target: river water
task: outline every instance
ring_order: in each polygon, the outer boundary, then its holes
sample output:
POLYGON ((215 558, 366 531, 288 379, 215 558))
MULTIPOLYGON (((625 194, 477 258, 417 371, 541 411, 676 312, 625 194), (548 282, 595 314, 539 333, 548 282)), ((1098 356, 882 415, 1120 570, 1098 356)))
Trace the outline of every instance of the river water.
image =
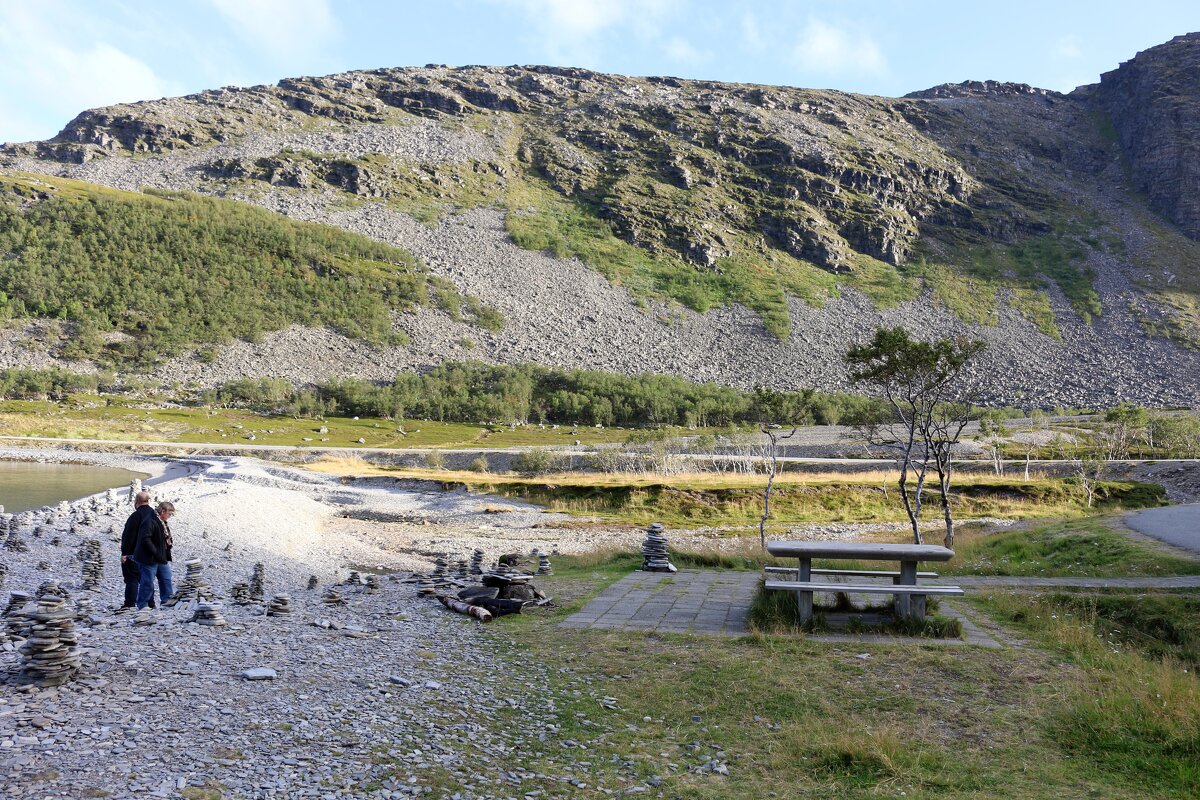
POLYGON ((6 513, 15 513, 47 505, 54 505, 65 500, 72 500, 112 488, 125 488, 133 478, 146 479, 149 475, 118 468, 90 465, 0 461, 0 502, 6 513))

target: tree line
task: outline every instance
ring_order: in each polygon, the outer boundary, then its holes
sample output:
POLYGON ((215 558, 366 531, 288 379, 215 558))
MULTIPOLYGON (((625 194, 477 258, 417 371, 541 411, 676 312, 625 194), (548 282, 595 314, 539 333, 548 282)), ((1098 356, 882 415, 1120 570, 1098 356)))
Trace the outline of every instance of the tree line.
POLYGON ((254 339, 294 323, 331 328, 378 344, 394 340, 390 312, 433 301, 457 316, 464 310, 483 326, 495 328, 503 321, 474 298, 463 298, 451 285, 431 280, 424 266, 408 252, 335 227, 297 221, 233 201, 179 193, 157 192, 143 195, 105 190, 63 192, 31 204, 21 184, 0 181, 0 318, 39 318, 71 321, 61 356, 117 365, 132 361, 145 366, 190 347, 216 346, 236 338, 254 339))

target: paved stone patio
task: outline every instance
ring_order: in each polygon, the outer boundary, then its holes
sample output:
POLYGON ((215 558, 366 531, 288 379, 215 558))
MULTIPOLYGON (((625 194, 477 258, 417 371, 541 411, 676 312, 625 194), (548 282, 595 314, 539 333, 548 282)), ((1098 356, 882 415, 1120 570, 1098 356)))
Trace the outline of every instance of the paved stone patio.
POLYGON ((736 572, 682 570, 675 573, 633 572, 604 590, 581 610, 562 623, 563 627, 736 635, 746 633, 748 610, 761 574, 752 571, 736 572))

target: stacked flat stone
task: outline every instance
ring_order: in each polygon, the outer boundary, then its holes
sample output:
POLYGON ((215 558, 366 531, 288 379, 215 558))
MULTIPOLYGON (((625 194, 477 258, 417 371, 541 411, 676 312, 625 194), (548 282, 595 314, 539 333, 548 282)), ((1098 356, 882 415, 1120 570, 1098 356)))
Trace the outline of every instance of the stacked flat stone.
POLYGON ((7 575, 8 569, 7 565, 1 562, 0 563, 0 586, 2 586, 7 575))
POLYGON ((379 592, 380 586, 377 575, 371 573, 366 576, 366 592, 369 594, 375 594, 379 592))
POLYGON ((663 533, 664 529, 662 523, 653 523, 648 527, 643 545, 644 562, 641 568, 643 571, 664 572, 677 572, 676 567, 670 562, 667 547, 667 539, 663 533))
POLYGON ((249 584, 250 597, 256 601, 262 601, 264 596, 265 572, 265 566, 261 561, 255 564, 249 584))
POLYGON ((20 534, 20 528, 9 521, 5 522, 6 534, 4 544, 5 548, 13 552, 24 552, 28 551, 28 545, 20 534))
POLYGON ((232 601, 239 605, 247 605, 253 602, 250 593, 249 583, 242 581, 236 583, 232 586, 230 592, 232 601))
POLYGON ((537 575, 552 575, 553 573, 551 563, 547 554, 539 551, 538 554, 538 562, 537 575))
POLYGON ((470 560, 469 571, 471 575, 481 575, 484 556, 484 551, 481 549, 475 549, 473 552, 470 560))
POLYGON ((446 577, 448 573, 448 554, 444 553, 439 553, 434 562, 435 566, 431 576, 436 582, 446 577))
POLYGON ((268 604, 266 612, 267 616, 273 616, 290 615, 294 610, 291 604, 289 595, 285 594, 274 595, 268 604))
POLYGON ((331 587, 326 590, 326 591, 322 599, 325 604, 331 606, 340 606, 347 605, 346 599, 335 589, 331 587))
POLYGON ((80 549, 80 559, 82 563, 82 586, 84 590, 90 591, 98 588, 103 578, 103 559, 101 545, 99 539, 86 539, 80 549))
POLYGON ((210 600, 214 597, 211 589, 203 577, 203 566, 200 559, 191 559, 185 562, 186 573, 174 592, 164 605, 172 607, 179 603, 195 600, 210 600))
POLYGON ((34 597, 25 592, 15 591, 10 594, 9 600, 3 612, 6 623, 5 630, 7 638, 11 640, 21 640, 25 638, 28 621, 25 607, 34 597))
POLYGON ((45 597, 51 596, 58 597, 65 600, 70 598, 70 593, 55 580, 48 580, 40 584, 36 592, 36 596, 39 600, 45 597))
POLYGON ((220 627, 226 625, 226 621, 221 613, 219 605, 213 602, 205 601, 201 601, 197 605, 191 621, 203 626, 220 627))
POLYGON ((315 590, 318 586, 318 578, 314 575, 310 575, 307 586, 308 590, 315 590))
POLYGON ((436 594, 436 588, 434 580, 428 575, 423 574, 418 577, 418 594, 425 596, 436 594))
POLYGON ((50 565, 48 561, 39 561, 36 565, 36 569, 43 571, 47 571, 50 569, 50 565))
POLYGON ((361 585, 362 582, 360 574, 358 570, 351 570, 350 574, 346 582, 347 585, 354 585, 356 586, 361 585))
POLYGON ((54 595, 47 595, 39 600, 36 610, 28 614, 30 622, 29 635, 19 650, 22 657, 22 674, 27 680, 44 687, 61 685, 71 679, 80 668, 81 662, 78 647, 78 636, 74 624, 73 613, 67 609, 64 598, 54 595))

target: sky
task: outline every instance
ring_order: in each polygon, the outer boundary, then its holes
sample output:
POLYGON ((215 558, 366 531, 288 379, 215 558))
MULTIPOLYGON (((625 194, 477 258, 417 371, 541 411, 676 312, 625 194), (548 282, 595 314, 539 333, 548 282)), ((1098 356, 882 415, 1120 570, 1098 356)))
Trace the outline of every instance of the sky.
POLYGON ((1195 0, 951 0, 515 0, 29 0, 0 0, 0 142, 50 138, 82 109, 191 93, 210 88, 274 83, 283 78, 394 66, 550 64, 632 75, 657 75, 830 89, 893 96, 947 82, 990 79, 1020 82, 1063 92, 1092 82, 1137 52, 1184 33, 1200 30, 1200 3, 1195 0))

